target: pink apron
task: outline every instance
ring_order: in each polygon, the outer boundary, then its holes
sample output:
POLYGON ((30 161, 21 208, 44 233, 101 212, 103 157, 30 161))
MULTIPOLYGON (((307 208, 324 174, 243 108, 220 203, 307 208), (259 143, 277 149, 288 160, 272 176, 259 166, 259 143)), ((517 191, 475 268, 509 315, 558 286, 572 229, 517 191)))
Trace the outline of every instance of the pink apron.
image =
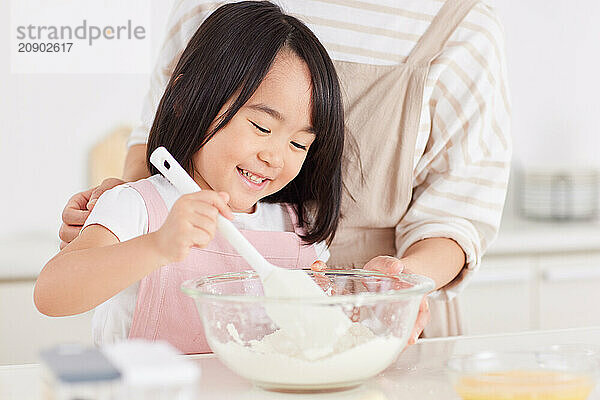
MULTIPOLYGON (((211 351, 204 335, 202 324, 193 299, 182 293, 179 287, 183 281, 208 275, 249 270, 249 266, 221 236, 217 235, 205 249, 192 248, 187 258, 182 262, 171 264, 160 268, 143 278, 140 283, 129 338, 143 338, 151 340, 166 340, 185 354, 206 353, 211 351)), ((291 206, 286 205, 296 232, 249 231, 241 229, 241 232, 271 264, 287 268, 298 268, 309 267, 317 256, 314 246, 305 246, 299 236, 303 232, 297 225, 297 218, 291 206)), ((148 231, 153 232, 160 228, 169 213, 163 200, 151 182, 142 179, 131 186, 140 193, 145 202, 148 214, 148 231)))

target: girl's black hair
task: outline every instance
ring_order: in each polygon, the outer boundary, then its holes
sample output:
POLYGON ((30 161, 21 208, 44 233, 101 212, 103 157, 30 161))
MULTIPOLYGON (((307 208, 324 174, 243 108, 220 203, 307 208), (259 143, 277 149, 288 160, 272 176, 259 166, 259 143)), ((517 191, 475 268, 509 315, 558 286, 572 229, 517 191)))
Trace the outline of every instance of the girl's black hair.
POLYGON ((278 53, 283 50, 290 50, 307 64, 312 79, 311 120, 316 136, 298 176, 281 190, 261 200, 270 203, 286 202, 292 204, 306 233, 302 238, 308 244, 326 240, 330 245, 339 222, 342 185, 342 156, 344 144, 344 122, 341 92, 335 68, 326 51, 313 33, 299 20, 283 13, 279 7, 268 1, 242 1, 221 6, 210 15, 192 37, 175 68, 161 100, 150 132, 147 150, 147 165, 152 174, 159 173, 149 162, 149 156, 158 146, 165 146, 179 163, 193 176, 193 155, 221 129, 227 125, 231 119, 253 94, 265 77, 278 53), (237 92, 237 97, 212 130, 208 130, 222 108, 237 92))

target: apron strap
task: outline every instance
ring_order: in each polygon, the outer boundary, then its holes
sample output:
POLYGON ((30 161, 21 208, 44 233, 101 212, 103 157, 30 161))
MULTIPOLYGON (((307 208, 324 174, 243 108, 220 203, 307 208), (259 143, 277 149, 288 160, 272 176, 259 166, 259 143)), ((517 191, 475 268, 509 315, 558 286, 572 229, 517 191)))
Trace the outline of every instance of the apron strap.
POLYGON ((298 219, 297 215, 292 205, 288 203, 284 203, 285 205, 293 225, 294 232, 299 236, 303 235, 305 234, 305 230, 299 226, 298 219))
POLYGON ((427 65, 442 51, 450 37, 471 10, 480 0, 446 0, 426 31, 420 38, 408 57, 406 63, 414 65, 427 65))
POLYGON ((140 193, 145 203, 148 215, 148 233, 154 232, 160 228, 168 215, 168 210, 164 201, 157 190, 151 182, 145 179, 130 184, 130 186, 140 193))

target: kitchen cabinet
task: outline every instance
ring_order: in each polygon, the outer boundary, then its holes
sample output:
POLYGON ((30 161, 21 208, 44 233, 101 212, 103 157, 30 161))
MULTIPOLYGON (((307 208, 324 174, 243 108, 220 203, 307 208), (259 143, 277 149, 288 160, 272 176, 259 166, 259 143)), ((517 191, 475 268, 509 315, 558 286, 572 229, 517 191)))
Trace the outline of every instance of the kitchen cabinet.
POLYGON ((38 312, 33 302, 33 291, 36 279, 44 264, 58 251, 59 243, 56 234, 33 232, 32 233, 0 238, 0 365, 33 363, 38 361, 38 353, 41 348, 65 342, 92 343, 91 332, 91 312, 75 316, 54 318, 45 316, 38 312))
POLYGON ((552 257, 540 257, 541 270, 539 292, 540 316, 539 327, 542 329, 573 328, 585 326, 600 326, 600 253, 596 254, 576 255, 560 255, 552 257))
POLYGON ((33 302, 33 296, 34 280, 25 280, 21 281, 0 281, 0 333, 0 365, 9 364, 21 364, 38 362, 38 352, 42 348, 65 342, 74 342, 92 344, 91 331, 91 320, 92 312, 85 313, 77 316, 61 317, 47 317, 37 311, 33 302))
POLYGON ((520 257, 507 257, 499 260, 490 257, 483 262, 481 268, 461 295, 461 302, 467 317, 467 333, 472 334, 481 334, 503 332, 518 332, 534 328, 535 311, 533 298, 534 292, 533 288, 535 280, 529 259, 520 257))
POLYGON ((575 328, 600 325, 600 228, 596 223, 539 223, 513 220, 501 230, 497 241, 483 258, 480 270, 460 296, 469 334, 491 334, 529 330, 575 328))

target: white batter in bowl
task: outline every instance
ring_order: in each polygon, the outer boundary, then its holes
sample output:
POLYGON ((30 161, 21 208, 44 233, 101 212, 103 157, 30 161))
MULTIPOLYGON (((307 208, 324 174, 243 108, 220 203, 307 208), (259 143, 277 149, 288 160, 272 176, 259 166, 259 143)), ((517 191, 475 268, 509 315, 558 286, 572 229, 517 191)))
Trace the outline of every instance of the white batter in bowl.
POLYGON ((393 363, 406 344, 412 331, 422 297, 435 288, 433 281, 423 276, 404 274, 393 277, 378 272, 361 270, 329 270, 322 273, 307 272, 330 295, 326 297, 303 298, 263 297, 261 282, 254 272, 222 274, 185 282, 181 290, 195 299, 209 345, 222 362, 239 375, 266 389, 304 391, 340 389, 354 387, 377 375, 393 363), (322 307, 338 307, 352 320, 352 324, 334 332, 324 332, 317 326, 304 329, 310 336, 298 341, 274 324, 266 310, 276 307, 295 313, 303 306, 315 311, 322 307), (333 336, 325 347, 321 339, 325 333, 333 336))

